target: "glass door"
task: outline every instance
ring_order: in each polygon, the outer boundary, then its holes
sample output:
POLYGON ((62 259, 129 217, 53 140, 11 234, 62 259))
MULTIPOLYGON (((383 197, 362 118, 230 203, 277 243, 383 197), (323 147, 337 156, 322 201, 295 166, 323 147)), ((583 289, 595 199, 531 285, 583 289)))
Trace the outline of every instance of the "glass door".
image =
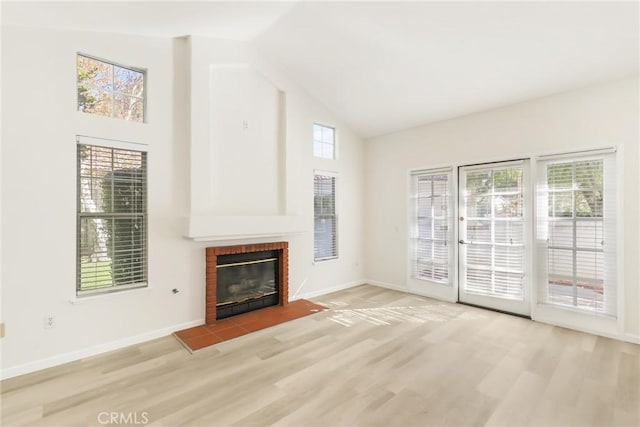
POLYGON ((459 216, 459 301, 513 313, 525 315, 530 314, 528 265, 529 253, 529 237, 526 231, 530 229, 529 210, 531 196, 528 190, 528 161, 521 161, 497 163, 460 167, 459 216))

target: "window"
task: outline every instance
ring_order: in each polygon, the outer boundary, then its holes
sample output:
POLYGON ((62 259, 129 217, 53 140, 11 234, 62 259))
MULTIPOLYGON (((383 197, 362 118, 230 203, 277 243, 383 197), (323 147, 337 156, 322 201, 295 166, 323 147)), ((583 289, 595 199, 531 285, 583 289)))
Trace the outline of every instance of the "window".
POLYGON ((77 55, 77 94, 78 110, 91 114, 118 118, 130 121, 143 122, 145 111, 145 71, 120 66, 83 55, 77 55))
POLYGON ((329 172, 316 172, 314 176, 314 257, 315 261, 337 258, 337 227, 336 204, 336 175, 329 172))
POLYGON ((317 157, 327 159, 335 159, 335 129, 333 128, 317 124, 313 124, 313 140, 314 156, 317 157))
POLYGON ((146 156, 145 152, 78 143, 77 151, 77 295, 147 286, 147 187, 146 156))
POLYGON ((612 315, 616 315, 616 192, 615 153, 600 156, 551 158, 540 162, 538 213, 538 239, 544 249, 540 267, 544 279, 540 299, 547 304, 572 307, 612 315))
POLYGON ((412 274, 415 279, 421 279, 443 284, 450 284, 452 226, 451 191, 451 169, 434 171, 420 171, 412 174, 413 201, 414 222, 411 235, 413 248, 412 265, 412 274))

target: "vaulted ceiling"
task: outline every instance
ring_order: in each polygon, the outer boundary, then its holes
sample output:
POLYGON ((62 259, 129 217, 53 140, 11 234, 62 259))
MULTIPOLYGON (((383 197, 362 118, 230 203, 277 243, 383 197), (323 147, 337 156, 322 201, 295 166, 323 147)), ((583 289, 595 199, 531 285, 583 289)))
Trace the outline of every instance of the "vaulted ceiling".
POLYGON ((640 55, 639 2, 621 2, 396 2, 88 2, 2 2, 2 24, 139 34, 168 37, 190 34, 255 42, 261 53, 280 65, 295 81, 332 111, 364 138, 514 103, 596 83, 639 74, 640 55))

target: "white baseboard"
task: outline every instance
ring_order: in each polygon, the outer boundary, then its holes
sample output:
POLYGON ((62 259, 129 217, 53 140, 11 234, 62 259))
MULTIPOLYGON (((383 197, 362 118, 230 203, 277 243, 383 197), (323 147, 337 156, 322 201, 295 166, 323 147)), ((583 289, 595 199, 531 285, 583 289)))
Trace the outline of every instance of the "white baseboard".
POLYGON ((294 301, 300 299, 307 299, 316 297, 328 294, 334 292, 351 288, 364 284, 369 282, 362 280, 354 281, 323 289, 316 291, 307 292, 293 296, 289 301, 294 301))
POLYGON ((373 280, 366 280, 365 283, 372 285, 389 289, 402 292, 409 292, 407 288, 394 284, 373 280))
POLYGON ((439 295, 417 290, 404 287, 394 284, 372 280, 368 280, 364 282, 372 285, 389 289, 397 291, 416 295, 438 300, 453 303, 457 301, 439 295))
MULTIPOLYGON (((141 334, 126 338, 63 354, 0 370, 0 380, 6 379, 52 367, 126 347, 166 336, 176 331, 204 324, 204 319, 200 319, 141 334)), ((401 292, 439 299, 431 295, 414 291, 394 284, 371 280, 359 280, 346 283, 329 288, 297 295, 289 301, 312 298, 330 293, 355 287, 364 284, 369 284, 401 292)), ((604 334, 600 331, 582 330, 585 332, 608 337, 633 343, 640 344, 640 335, 628 333, 616 334, 604 334)), ((548 321, 538 320, 546 323, 577 330, 574 326, 563 325, 548 321)))
POLYGON ((204 319, 184 323, 118 340, 55 356, 27 363, 13 367, 5 368, 0 370, 0 379, 6 379, 30 373, 55 366, 104 353, 166 336, 171 334, 176 331, 204 324, 204 319))
MULTIPOLYGON (((173 332, 204 324, 204 319, 200 319, 141 334, 79 350, 35 361, 12 367, 0 369, 0 380, 7 379, 45 369, 115 350, 166 336, 172 334, 173 332)), ((316 291, 304 293, 296 296, 290 300, 305 299, 327 294, 336 291, 348 289, 366 283, 365 281, 359 280, 316 291)))
POLYGON ((640 335, 628 333, 623 333, 621 339, 628 342, 636 344, 640 344, 640 335))
POLYGON ((560 327, 576 331, 599 336, 616 340, 628 342, 636 344, 640 344, 640 336, 629 333, 621 333, 605 331, 594 328, 577 326, 575 324, 540 318, 534 318, 531 320, 538 322, 548 324, 548 325, 560 327))
MULTIPOLYGON (((606 331, 599 329, 587 327, 580 327, 573 324, 562 322, 555 319, 537 317, 534 315, 532 320, 539 322, 587 333, 637 344, 640 344, 640 335, 628 333, 618 333, 611 331, 606 331)), ((366 280, 365 283, 401 292, 413 294, 452 303, 456 303, 457 301, 452 300, 435 295, 410 289, 394 284, 372 280, 366 280)))

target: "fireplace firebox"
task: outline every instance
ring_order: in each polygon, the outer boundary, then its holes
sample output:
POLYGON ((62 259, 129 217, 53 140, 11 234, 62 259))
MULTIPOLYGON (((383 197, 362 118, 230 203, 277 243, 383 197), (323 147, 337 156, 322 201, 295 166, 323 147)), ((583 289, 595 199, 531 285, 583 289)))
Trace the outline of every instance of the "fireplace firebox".
POLYGON ((206 248, 207 268, 207 282, 206 324, 214 324, 218 320, 270 306, 279 305, 285 305, 288 298, 288 242, 278 242, 265 244, 206 248))
POLYGON ((241 254, 223 255, 218 257, 217 264, 217 320, 261 308, 278 304, 278 251, 262 251, 241 254))

